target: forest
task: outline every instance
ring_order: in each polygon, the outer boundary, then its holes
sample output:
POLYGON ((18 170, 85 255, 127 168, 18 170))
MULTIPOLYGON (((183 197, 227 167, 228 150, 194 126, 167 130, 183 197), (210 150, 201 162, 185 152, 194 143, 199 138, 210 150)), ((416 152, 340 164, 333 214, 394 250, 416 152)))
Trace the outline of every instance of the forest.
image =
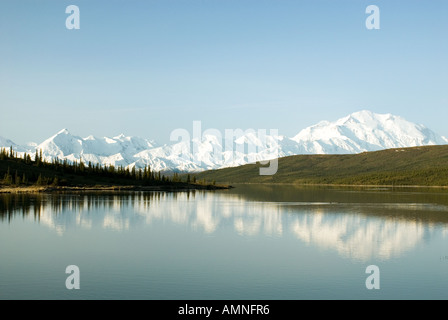
POLYGON ((9 150, 4 148, 0 149, 0 186, 12 186, 16 187, 25 186, 89 186, 102 185, 106 186, 115 185, 151 186, 160 185, 214 185, 214 182, 209 183, 204 180, 197 181, 196 178, 189 175, 181 175, 177 172, 167 175, 154 171, 148 166, 142 169, 130 168, 125 168, 120 166, 92 164, 91 162, 85 163, 81 160, 71 162, 67 160, 54 159, 50 162, 45 160, 42 154, 42 151, 38 151, 33 155, 25 153, 19 156, 11 147, 9 150))

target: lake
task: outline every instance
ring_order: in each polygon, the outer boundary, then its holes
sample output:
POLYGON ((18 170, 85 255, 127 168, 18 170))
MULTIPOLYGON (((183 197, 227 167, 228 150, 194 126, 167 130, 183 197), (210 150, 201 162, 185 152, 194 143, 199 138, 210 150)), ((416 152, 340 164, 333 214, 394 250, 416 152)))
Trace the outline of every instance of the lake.
POLYGON ((0 195, 0 299, 202 299, 296 300, 309 299, 448 299, 448 189, 308 187, 257 185, 238 185, 232 190, 176 192, 0 195), (71 274, 65 270, 70 265, 78 266, 80 289, 67 290, 66 281, 71 274), (370 264, 378 267, 373 283, 379 284, 379 289, 367 289, 366 279, 372 275, 365 270, 370 264))

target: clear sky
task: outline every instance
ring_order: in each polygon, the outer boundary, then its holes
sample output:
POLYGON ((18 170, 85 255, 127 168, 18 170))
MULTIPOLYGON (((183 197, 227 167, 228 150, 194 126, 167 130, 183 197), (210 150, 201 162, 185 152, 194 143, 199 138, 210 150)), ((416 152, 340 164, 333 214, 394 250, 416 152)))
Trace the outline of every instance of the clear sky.
POLYGON ((201 119, 203 128, 230 129, 278 129, 280 133, 291 137, 304 128, 321 120, 334 120, 364 108, 379 113, 392 113, 424 125, 448 137, 448 0, 419 1, 375 0, 172 0, 141 1, 137 0, 69 0, 0 0, 0 135, 21 144, 31 141, 40 142, 64 128, 79 136, 115 136, 121 133, 168 142, 171 131, 177 128, 192 130, 192 121, 201 119), (365 25, 367 5, 377 5, 380 10, 380 30, 368 30, 365 25), (80 30, 66 29, 66 7, 72 4, 80 8, 80 30))

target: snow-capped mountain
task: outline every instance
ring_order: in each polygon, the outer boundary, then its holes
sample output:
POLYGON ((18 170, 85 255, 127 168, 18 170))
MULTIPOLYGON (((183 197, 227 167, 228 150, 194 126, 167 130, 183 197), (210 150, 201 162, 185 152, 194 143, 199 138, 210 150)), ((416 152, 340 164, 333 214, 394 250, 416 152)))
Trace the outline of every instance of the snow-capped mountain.
POLYGON ((383 149, 429 145, 438 145, 447 143, 448 139, 435 133, 424 126, 410 122, 398 116, 390 114, 376 114, 372 112, 363 110, 365 111, 356 112, 334 122, 323 121, 315 125, 302 130, 299 134, 292 138, 301 148, 299 154, 327 154, 358 153, 366 151, 374 151, 383 149))
MULTIPOLYGON (((64 129, 43 142, 32 147, 28 146, 27 151, 33 156, 36 150, 42 150, 43 155, 48 162, 55 158, 64 159, 71 161, 77 161, 81 160, 86 163, 90 162, 93 164, 112 165, 125 167, 135 162, 134 155, 140 152, 157 146, 156 142, 136 137, 127 137, 122 134, 112 138, 107 137, 99 138, 92 136, 84 138, 72 135, 67 129, 64 129)), ((21 151, 26 148, 23 146, 21 151)))
POLYGON ((16 144, 12 141, 8 139, 4 138, 0 136, 0 148, 5 148, 9 149, 12 147, 15 152, 24 152, 28 150, 28 148, 23 147, 16 144))
POLYGON ((0 148, 12 148, 20 154, 24 152, 34 154, 36 150, 42 150, 43 156, 49 161, 56 158, 95 164, 142 168, 148 165, 155 171, 176 171, 191 172, 230 167, 291 155, 306 154, 346 154, 394 148, 447 144, 448 139, 435 133, 424 126, 410 122, 398 116, 387 114, 378 114, 368 111, 359 111, 333 122, 324 121, 304 129, 291 138, 267 131, 234 130, 231 135, 217 133, 211 134, 203 134, 199 137, 190 138, 164 145, 159 145, 152 140, 120 135, 112 138, 106 137, 99 138, 91 136, 84 138, 73 135, 65 129, 39 144, 20 146, 11 141, 0 137, 0 148))

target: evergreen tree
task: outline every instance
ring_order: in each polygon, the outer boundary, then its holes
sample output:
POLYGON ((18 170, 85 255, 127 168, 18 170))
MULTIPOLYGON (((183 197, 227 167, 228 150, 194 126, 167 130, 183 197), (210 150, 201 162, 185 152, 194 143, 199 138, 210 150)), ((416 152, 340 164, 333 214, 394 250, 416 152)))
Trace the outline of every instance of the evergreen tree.
POLYGON ((35 160, 34 160, 38 167, 40 164, 40 160, 38 151, 36 148, 35 156, 35 160))
POLYGON ((83 162, 81 156, 80 158, 79 166, 79 170, 82 174, 85 170, 85 166, 83 162))
POLYGON ((189 183, 196 182, 196 178, 192 175, 188 174, 185 178, 176 172, 167 176, 163 175, 161 171, 154 171, 147 165, 142 168, 138 168, 135 166, 126 168, 122 166, 116 167, 113 165, 92 164, 92 162, 84 163, 82 157, 77 161, 69 161, 65 159, 54 158, 46 162, 43 157, 43 152, 40 148, 35 150, 34 160, 30 154, 26 153, 19 157, 15 151, 10 148, 0 148, 0 159, 5 160, 11 158, 11 163, 15 162, 13 176, 9 167, 7 173, 3 172, 4 176, 0 176, 0 181, 8 185, 27 185, 31 184, 42 185, 66 185, 76 174, 91 175, 94 180, 95 177, 110 178, 115 178, 111 180, 104 179, 106 183, 121 183, 126 184, 133 183, 143 185, 151 185, 156 181, 160 183, 180 182, 185 181, 189 183), (51 171, 55 172, 53 178, 47 176, 51 171), (45 170, 37 168, 35 167, 44 167, 45 170), (123 180, 130 179, 127 181, 123 180))
POLYGON ((147 180, 149 181, 153 181, 154 179, 154 172, 152 172, 148 171, 147 174, 147 180))
POLYGON ((52 186, 58 186, 59 184, 59 180, 57 176, 55 176, 52 183, 52 186))
POLYGON ((136 170, 135 165, 134 165, 131 172, 131 178, 135 180, 136 178, 136 170))
POLYGON ((141 168, 139 168, 137 175, 137 180, 142 180, 143 178, 143 173, 141 168))
POLYGON ((10 173, 10 168, 8 167, 7 173, 5 175, 3 181, 3 183, 7 185, 11 185, 12 183, 12 177, 10 173))
POLYGON ((14 184, 18 186, 19 185, 21 184, 21 179, 19 175, 18 174, 17 169, 15 172, 14 184))
POLYGON ((40 186, 43 185, 43 181, 42 176, 40 173, 39 176, 36 182, 36 185, 40 186))

